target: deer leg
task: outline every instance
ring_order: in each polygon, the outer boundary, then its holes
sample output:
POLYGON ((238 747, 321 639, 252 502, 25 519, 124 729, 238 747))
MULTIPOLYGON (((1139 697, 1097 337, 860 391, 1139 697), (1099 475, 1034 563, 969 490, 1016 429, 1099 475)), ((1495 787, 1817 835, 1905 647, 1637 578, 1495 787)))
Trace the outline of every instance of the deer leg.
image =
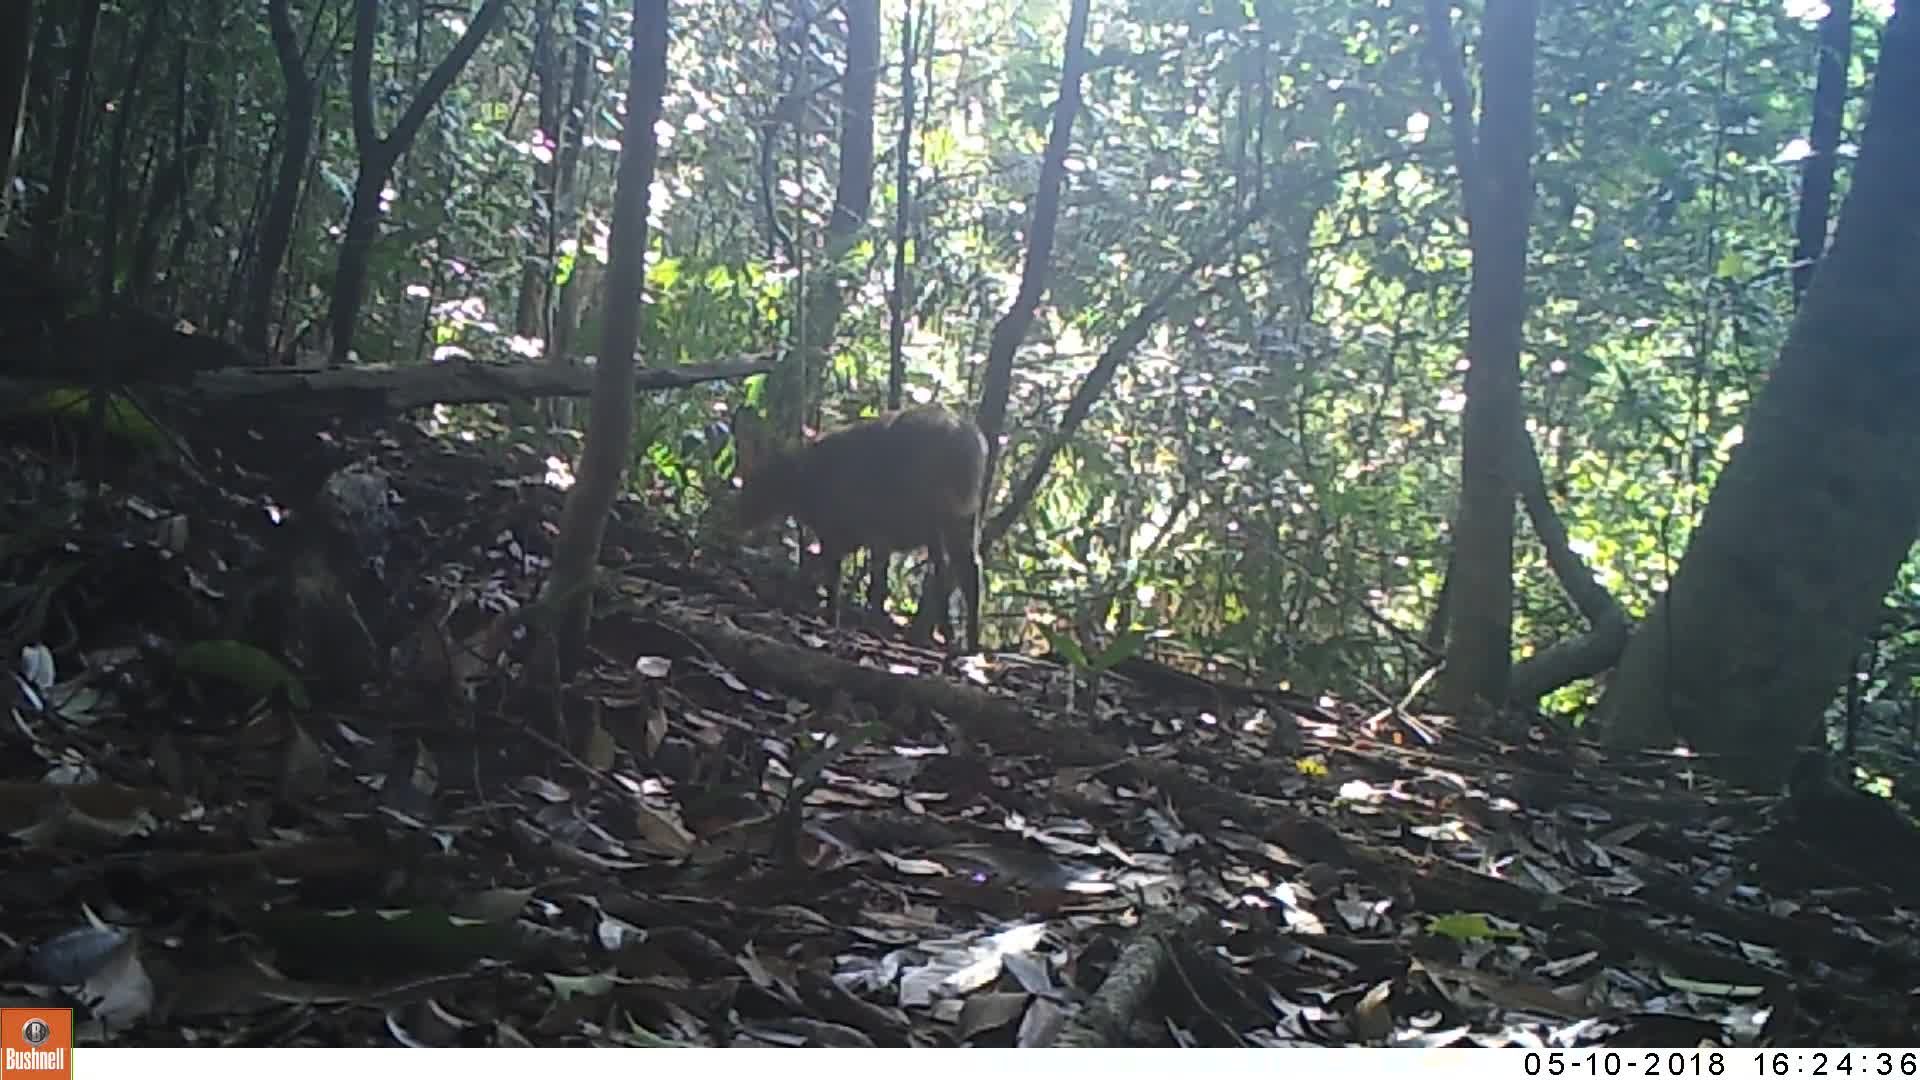
POLYGON ((867 602, 868 610, 877 615, 883 615, 887 590, 887 579, 892 551, 882 547, 870 547, 869 552, 869 568, 867 602))
POLYGON ((945 597, 941 590, 941 580, 944 576, 939 567, 937 545, 930 545, 928 551, 929 570, 926 576, 922 579, 918 597, 918 606, 908 632, 908 641, 922 645, 929 644, 940 615, 940 611, 945 602, 945 597))
POLYGON ((949 651, 956 645, 951 614, 952 560, 943 540, 937 540, 929 546, 930 570, 930 600, 934 605, 934 623, 939 629, 949 651))
POLYGON ((840 599, 845 553, 839 549, 822 542, 820 561, 824 570, 828 610, 832 627, 837 630, 841 624, 841 610, 840 599))
MULTIPOLYGON (((978 516, 971 516, 962 522, 956 523, 950 534, 949 546, 953 554, 963 601, 966 632, 963 648, 969 651, 977 651, 981 648, 980 617, 983 578, 980 562, 978 524, 978 516)), ((943 592, 943 603, 947 597, 943 592)))

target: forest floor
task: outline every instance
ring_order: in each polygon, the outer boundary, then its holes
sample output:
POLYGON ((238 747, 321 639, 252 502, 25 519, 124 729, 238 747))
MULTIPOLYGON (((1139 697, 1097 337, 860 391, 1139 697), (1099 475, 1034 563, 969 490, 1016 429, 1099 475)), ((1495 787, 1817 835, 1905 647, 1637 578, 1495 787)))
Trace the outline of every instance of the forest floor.
POLYGON ((0 1004, 79 1003, 81 1043, 228 1045, 876 1045, 1913 1046, 1913 918, 1901 894, 1842 869, 1778 798, 1726 789, 1676 755, 1611 756, 1539 722, 1495 737, 1366 691, 1312 701, 1142 659, 1091 683, 1054 659, 999 653, 951 659, 849 620, 841 631, 761 599, 776 574, 738 549, 699 549, 634 498, 610 521, 589 669, 558 694, 530 687, 524 610, 541 583, 563 500, 543 452, 514 439, 463 441, 398 421, 362 431, 233 415, 181 429, 193 462, 147 447, 114 454, 104 495, 77 480, 87 460, 70 424, 16 414, 0 447, 0 575, 12 721, 1 736, 0 1004))

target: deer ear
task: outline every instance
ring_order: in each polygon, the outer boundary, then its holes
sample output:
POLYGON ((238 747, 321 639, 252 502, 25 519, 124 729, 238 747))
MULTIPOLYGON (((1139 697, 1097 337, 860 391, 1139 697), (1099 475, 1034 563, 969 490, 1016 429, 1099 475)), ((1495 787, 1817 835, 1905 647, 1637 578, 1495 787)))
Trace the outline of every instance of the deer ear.
POLYGON ((759 412, 750 407, 743 407, 735 413, 732 428, 734 437, 736 461, 735 472, 743 481, 754 473, 765 459, 767 446, 767 433, 765 423, 759 412))

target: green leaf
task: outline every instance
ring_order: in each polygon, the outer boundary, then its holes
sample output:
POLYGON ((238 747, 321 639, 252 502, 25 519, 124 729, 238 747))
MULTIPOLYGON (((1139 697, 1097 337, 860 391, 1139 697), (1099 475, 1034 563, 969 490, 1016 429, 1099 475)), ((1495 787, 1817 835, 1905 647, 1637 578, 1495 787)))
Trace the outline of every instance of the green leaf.
POLYGON ((565 975, 549 972, 545 976, 554 990, 556 996, 561 1002, 576 996, 596 998, 607 996, 617 984, 616 978, 607 972, 582 976, 565 975))
POLYGON ((1522 936, 1518 931, 1493 925, 1486 914, 1456 912, 1451 914, 1429 918, 1427 932, 1462 942, 1492 939, 1516 940, 1522 936))
POLYGON ((1122 633, 1098 655, 1084 662, 1094 672, 1102 672, 1138 654, 1150 636, 1146 631, 1135 628, 1122 633))
POLYGON ((1067 659, 1070 664, 1076 668, 1084 669, 1088 667, 1089 661, 1086 653, 1080 644, 1070 636, 1045 627, 1041 631, 1052 649, 1067 659))
POLYGON ((269 654, 246 643, 230 640, 210 640, 191 644, 182 648, 175 659, 178 669, 186 674, 222 680, 263 697, 278 689, 285 688, 290 702, 297 708, 308 709, 310 702, 302 684, 286 666, 269 654))
MULTIPOLYGON (((170 444, 162 432, 131 400, 120 394, 109 394, 104 415, 104 426, 109 436, 135 446, 152 449, 170 449, 170 444)), ((91 415, 93 391, 87 388, 59 387, 44 392, 30 401, 24 410, 27 414, 85 422, 91 415)))

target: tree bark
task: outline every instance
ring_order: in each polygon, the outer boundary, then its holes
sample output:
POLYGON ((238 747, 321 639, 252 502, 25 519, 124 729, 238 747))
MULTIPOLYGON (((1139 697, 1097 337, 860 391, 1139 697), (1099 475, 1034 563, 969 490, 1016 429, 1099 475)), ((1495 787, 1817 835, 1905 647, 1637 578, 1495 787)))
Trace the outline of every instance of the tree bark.
POLYGON ((843 113, 839 145, 840 163, 833 214, 828 227, 829 246, 850 247, 866 225, 871 202, 874 153, 874 109, 879 61, 880 0, 850 0, 843 6, 847 23, 847 60, 843 90, 843 113))
MULTIPOLYGON (((1458 148, 1473 259, 1469 304, 1469 354, 1463 434, 1461 493, 1456 528, 1446 669, 1437 695, 1446 706, 1463 710, 1477 703, 1498 706, 1507 700, 1511 673, 1514 528, 1514 501, 1518 490, 1515 433, 1522 431, 1519 356, 1526 308, 1525 287, 1529 218, 1532 199, 1533 79, 1536 0, 1504 0, 1487 5, 1481 49, 1484 93, 1477 133, 1470 133, 1457 89, 1451 92, 1457 143, 1463 133, 1471 140, 1458 148)), ((1429 28, 1437 47, 1448 37, 1445 3, 1429 2, 1429 28)), ((1458 59, 1447 46, 1441 69, 1458 71, 1458 59)))
MULTIPOLYGON (((1020 284, 1013 299, 992 330, 975 418, 989 444, 980 506, 984 524, 995 482, 1010 395, 1015 356, 1030 328, 1051 281, 1053 248, 1073 126, 1082 102, 1082 83, 1088 63, 1085 42, 1090 0, 1071 0, 1060 82, 1060 95, 1055 104, 1034 197, 1020 284)), ((931 597, 932 575, 923 586, 920 610, 915 619, 915 634, 922 634, 932 611, 947 609, 948 597, 931 597)), ((1071 429, 1056 433, 1039 466, 1030 475, 1043 476, 1071 429)), ((1107 366, 1108 374, 1132 348, 1109 347, 1114 364, 1107 366)), ((982 537, 981 554, 1000 534, 988 532, 982 537)), ((984 603, 985 565, 980 570, 984 603)), ((1004 510, 998 521, 1013 520, 1004 510)), ((1100 381, 1097 370, 1089 382, 1100 381)))
POLYGON ((352 349, 353 332, 363 298, 379 219, 379 197, 399 158, 411 147, 427 117, 503 15, 506 0, 485 0, 452 50, 432 70, 414 99, 386 137, 377 133, 373 108, 372 74, 379 0, 357 0, 351 83, 353 129, 360 162, 353 202, 340 246, 327 321, 331 333, 332 363, 345 363, 352 349))
MULTIPOLYGON (((909 0, 901 16, 900 53, 901 107, 895 143, 895 198, 892 243, 892 278, 888 292, 889 334, 887 410, 901 408, 905 366, 904 340, 912 293, 911 272, 906 253, 911 219, 913 163, 912 146, 918 91, 915 83, 916 43, 912 4, 909 0)), ((884 561, 870 560, 868 583, 868 607, 875 611, 883 611, 888 591, 888 566, 884 561)))
POLYGON ((803 300, 799 351, 774 375, 779 384, 768 388, 769 417, 776 431, 797 431, 821 384, 848 295, 856 282, 846 263, 866 227, 871 204, 874 162, 874 107, 878 69, 880 17, 879 0, 848 0, 844 8, 847 27, 847 56, 842 89, 836 193, 825 234, 825 248, 821 272, 811 280, 803 300))
POLYGON ((1085 45, 1089 0, 1072 0, 1061 74, 1060 89, 1042 159, 1020 281, 1016 295, 992 330, 976 418, 988 441, 989 451, 982 506, 989 505, 998 463, 1010 395, 1014 360, 1049 286, 1052 273, 1052 252, 1072 130, 1082 99, 1082 83, 1088 62, 1085 45))
POLYGON ((82 10, 79 27, 68 51, 64 99, 46 195, 36 209, 31 258, 38 264, 51 267, 65 222, 79 140, 89 89, 91 62, 103 0, 91 0, 82 10))
POLYGON ((34 6, 32 0, 13 0, 0 11, 0 58, 0 234, 4 234, 12 195, 13 181, 32 68, 32 46, 34 39, 34 6))
POLYGON ((1520 497, 1550 565, 1567 596, 1588 623, 1589 631, 1519 661, 1512 669, 1508 695, 1510 701, 1527 703, 1578 678, 1588 677, 1610 668, 1618 660, 1628 637, 1629 621, 1616 599, 1595 580, 1592 570, 1573 548, 1564 525, 1553 506, 1537 451, 1524 429, 1517 434, 1517 462, 1520 472, 1520 497))
POLYGON ((592 91, 596 36, 598 32, 597 6, 586 3, 575 5, 573 21, 573 50, 570 64, 567 102, 563 112, 556 171, 556 237, 571 237, 575 244, 571 271, 550 302, 548 362, 558 364, 573 364, 572 348, 581 310, 581 302, 591 283, 582 278, 587 263, 586 238, 581 231, 578 181, 581 151, 588 127, 587 118, 588 101, 592 91))
MULTIPOLYGON (((64 23, 61 12, 48 11, 44 6, 40 6, 30 50, 30 71, 25 110, 30 117, 51 117, 55 110, 54 86, 55 82, 56 39, 64 23)), ((36 123, 40 140, 48 139, 52 128, 45 120, 36 123)))
POLYGON ((1839 145, 1847 97, 1847 77, 1850 64, 1852 31, 1852 0, 1832 0, 1820 26, 1818 71, 1813 99, 1809 141, 1811 154, 1805 163, 1801 199, 1797 214, 1793 278, 1795 303, 1801 300, 1826 243, 1839 145))
POLYGON ((530 205, 532 227, 525 238, 520 285, 516 296, 515 333, 523 338, 541 340, 543 352, 551 347, 549 294, 553 276, 552 255, 558 223, 556 212, 558 135, 561 124, 561 73, 555 41, 559 19, 559 0, 540 0, 531 65, 537 84, 537 127, 549 153, 544 162, 536 158, 533 166, 530 205))
POLYGON ((591 419, 585 439, 577 480, 566 501, 543 602, 554 605, 548 627, 556 631, 560 672, 574 671, 584 657, 592 606, 592 578, 609 514, 622 483, 631 449, 634 409, 635 359, 648 232, 649 195, 658 153, 655 129, 660 117, 667 78, 668 0, 634 0, 632 49, 626 118, 609 241, 608 302, 596 370, 591 419))
POLYGON ((1744 443, 1733 451, 1667 593, 1631 640, 1598 713, 1608 739, 1619 745, 1667 744, 1676 737, 1719 757, 1718 771, 1758 785, 1775 786, 1787 774, 1791 751, 1809 735, 1881 612, 1883 600, 1920 529, 1920 487, 1913 480, 1913 463, 1920 458, 1920 303, 1920 132, 1908 112, 1920 96, 1920 14, 1901 4, 1886 26, 1861 152, 1830 251, 1819 265, 1769 381, 1749 410, 1744 443))
MULTIPOLYGON (((847 57, 842 87, 836 195, 825 238, 825 259, 808 292, 801 329, 802 347, 787 369, 794 378, 769 394, 769 407, 776 411, 776 430, 792 430, 822 383, 850 291, 858 284, 847 262, 867 226, 872 200, 874 161, 874 110, 879 62, 880 0, 849 0, 845 5, 847 57)), ((883 571, 891 562, 891 552, 875 546, 867 554, 874 568, 883 571)), ((880 595, 869 593, 869 607, 879 609, 880 595)), ((827 572, 837 575, 845 571, 837 564, 827 572)))
POLYGON ((250 350, 263 357, 267 354, 274 287, 291 243, 302 183, 307 169, 316 114, 315 85, 296 39, 287 0, 269 0, 267 7, 272 39, 285 86, 285 104, 281 155, 256 249, 252 272, 246 286, 241 341, 250 350))
POLYGON ((99 299, 104 305, 116 294, 118 281, 118 248, 125 168, 129 139, 138 108, 145 68, 159 40, 159 35, 167 17, 167 0, 157 0, 146 8, 145 20, 133 52, 118 99, 107 163, 103 212, 98 242, 96 286, 99 299))
MULTIPOLYGON (((205 83, 195 87, 183 71, 180 84, 192 99, 185 121, 185 129, 173 155, 157 172, 150 188, 148 202, 136 240, 128 276, 136 300, 143 303, 151 299, 162 234, 171 214, 178 211, 181 231, 187 230, 187 196, 194 175, 211 142, 216 104, 213 88, 205 83)), ((183 40, 178 58, 183 64, 190 58, 187 44, 183 40)), ((208 34, 216 32, 209 26, 208 34)))
MULTIPOLYGON (((266 411, 310 414, 396 415, 426 406, 514 402, 553 397, 588 398, 594 393, 594 373, 581 369, 454 359, 431 365, 364 365, 293 370, 275 367, 210 367, 194 372, 168 372, 137 363, 120 364, 121 383, 155 388, 193 403, 196 408, 246 410, 255 417, 266 411)), ((710 364, 643 368, 634 374, 635 392, 679 389, 706 382, 736 381, 769 370, 764 359, 710 364)), ((68 367, 39 376, 0 376, 0 403, 28 402, 54 388, 72 385, 74 374, 68 367)), ((130 345, 168 355, 166 342, 141 340, 130 345)))

